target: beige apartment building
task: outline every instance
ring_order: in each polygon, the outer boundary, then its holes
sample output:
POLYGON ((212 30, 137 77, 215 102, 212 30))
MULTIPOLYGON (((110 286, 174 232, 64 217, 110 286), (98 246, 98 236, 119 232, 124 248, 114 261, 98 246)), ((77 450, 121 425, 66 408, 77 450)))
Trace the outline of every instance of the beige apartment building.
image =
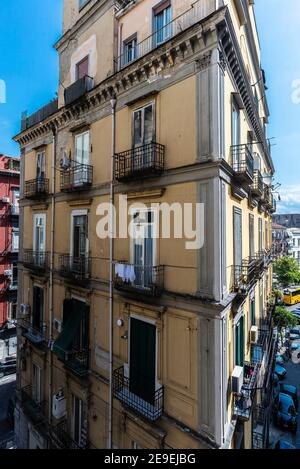
POLYGON ((60 73, 59 98, 23 120, 21 133, 14 138, 20 145, 22 157, 19 302, 16 429, 19 448, 192 448, 261 448, 267 445, 272 367, 275 343, 271 318, 272 267, 270 214, 275 210, 271 181, 274 170, 266 133, 269 115, 253 3, 249 0, 84 0, 65 0, 62 37, 55 46, 59 55, 60 73), (191 207, 196 221, 196 204, 202 204, 200 231, 205 239, 202 248, 189 249, 190 235, 163 237, 162 230, 163 217, 159 203, 191 207), (116 239, 98 237, 102 210, 112 200, 116 208, 116 239), (131 238, 118 235, 128 222, 132 227, 131 238), (118 203, 127 195, 128 214, 118 203))

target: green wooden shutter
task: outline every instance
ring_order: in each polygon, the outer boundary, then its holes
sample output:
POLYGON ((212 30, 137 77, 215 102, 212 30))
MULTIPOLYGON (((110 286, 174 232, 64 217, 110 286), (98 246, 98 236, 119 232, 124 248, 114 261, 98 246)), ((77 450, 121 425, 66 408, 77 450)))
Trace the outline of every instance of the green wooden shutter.
POLYGON ((131 317, 130 326, 130 391, 151 404, 154 404, 155 385, 156 365, 156 328, 154 325, 132 318, 131 317))

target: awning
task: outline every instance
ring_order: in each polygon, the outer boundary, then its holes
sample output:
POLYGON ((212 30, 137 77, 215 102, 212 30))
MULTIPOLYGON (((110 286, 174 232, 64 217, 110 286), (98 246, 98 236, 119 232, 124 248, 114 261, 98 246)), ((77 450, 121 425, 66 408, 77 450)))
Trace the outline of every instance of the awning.
POLYGON ((63 330, 56 341, 54 343, 53 347, 53 351, 60 359, 65 360, 65 355, 70 349, 75 336, 80 326, 81 321, 83 318, 83 312, 82 308, 74 308, 63 328, 63 330))

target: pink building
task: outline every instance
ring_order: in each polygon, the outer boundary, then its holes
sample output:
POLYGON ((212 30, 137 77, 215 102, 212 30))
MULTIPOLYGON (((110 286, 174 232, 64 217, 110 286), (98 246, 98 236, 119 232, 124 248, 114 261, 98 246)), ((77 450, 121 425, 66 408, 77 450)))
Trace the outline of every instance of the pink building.
POLYGON ((19 232, 19 211, 20 159, 13 158, 0 154, 0 328, 4 326, 8 321, 16 319, 17 296, 18 280, 18 270, 19 232))

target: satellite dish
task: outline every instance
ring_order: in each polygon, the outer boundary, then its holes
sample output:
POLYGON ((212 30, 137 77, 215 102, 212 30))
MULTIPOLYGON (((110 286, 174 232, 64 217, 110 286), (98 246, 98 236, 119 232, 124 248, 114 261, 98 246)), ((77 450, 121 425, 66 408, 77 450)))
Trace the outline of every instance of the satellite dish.
POLYGON ((67 151, 64 151, 63 156, 60 161, 60 166, 63 171, 64 169, 64 171, 69 169, 71 165, 71 161, 67 153, 67 151))

